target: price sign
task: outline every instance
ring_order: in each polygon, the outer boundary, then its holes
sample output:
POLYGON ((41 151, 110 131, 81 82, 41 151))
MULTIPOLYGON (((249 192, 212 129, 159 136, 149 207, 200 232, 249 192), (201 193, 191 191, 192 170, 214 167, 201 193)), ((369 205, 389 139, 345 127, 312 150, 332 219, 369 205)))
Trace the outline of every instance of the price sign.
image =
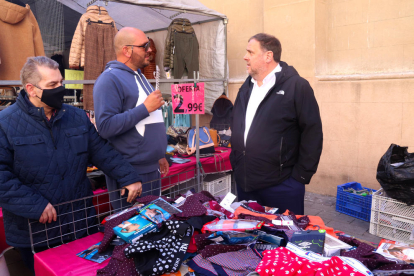
POLYGON ((194 87, 194 84, 175 84, 171 85, 172 97, 173 110, 173 114, 205 114, 204 107, 204 83, 197 83, 197 87, 194 87))

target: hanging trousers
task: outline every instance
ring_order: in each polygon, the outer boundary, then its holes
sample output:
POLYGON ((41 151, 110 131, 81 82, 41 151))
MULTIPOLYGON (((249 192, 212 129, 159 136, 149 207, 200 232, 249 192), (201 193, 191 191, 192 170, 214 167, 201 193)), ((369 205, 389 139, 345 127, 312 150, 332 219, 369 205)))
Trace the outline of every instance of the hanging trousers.
POLYGON ((193 34, 174 32, 174 68, 173 70, 174 78, 179 79, 183 76, 185 69, 187 69, 188 75, 189 78, 193 78, 193 71, 199 71, 199 46, 197 38, 194 32, 193 34))
MULTIPOLYGON (((113 25, 109 24, 92 23, 92 22, 87 25, 85 33, 85 54, 84 77, 85 80, 96 80, 104 70, 107 63, 112 60, 116 59, 114 47, 114 38, 117 31, 113 25)), ((85 84, 83 91, 83 105, 85 110, 94 110, 93 99, 93 84, 85 84)))

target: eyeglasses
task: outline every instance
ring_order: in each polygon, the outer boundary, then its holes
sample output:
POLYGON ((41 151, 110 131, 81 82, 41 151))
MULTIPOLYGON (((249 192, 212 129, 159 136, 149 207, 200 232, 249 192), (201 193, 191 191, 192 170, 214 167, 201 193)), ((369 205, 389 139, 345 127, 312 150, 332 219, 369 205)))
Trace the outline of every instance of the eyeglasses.
POLYGON ((144 48, 144 49, 146 53, 149 49, 151 45, 150 40, 148 40, 148 42, 143 45, 126 45, 124 46, 128 46, 137 47, 144 48))

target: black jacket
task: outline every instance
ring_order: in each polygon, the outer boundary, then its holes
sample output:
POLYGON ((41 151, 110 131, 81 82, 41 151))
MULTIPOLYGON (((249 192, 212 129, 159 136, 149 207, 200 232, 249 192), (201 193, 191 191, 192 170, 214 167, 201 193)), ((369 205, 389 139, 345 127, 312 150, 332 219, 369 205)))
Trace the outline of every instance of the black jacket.
POLYGON ((300 76, 295 69, 284 62, 279 62, 282 68, 281 72, 276 73, 276 83, 269 91, 259 106, 257 110, 247 137, 246 147, 244 143, 245 119, 248 102, 254 85, 249 76, 240 89, 234 105, 232 116, 232 135, 231 142, 232 152, 230 158, 235 175, 236 183, 246 192, 262 189, 279 184, 291 176, 298 181, 304 184, 308 184, 312 176, 316 172, 322 150, 323 136, 319 108, 312 89, 307 81, 300 76))
POLYGON ((213 113, 213 117, 211 121, 210 122, 210 127, 219 131, 226 130, 230 127, 231 119, 231 115, 233 107, 233 103, 226 97, 227 98, 218 98, 214 103, 211 112, 213 113))

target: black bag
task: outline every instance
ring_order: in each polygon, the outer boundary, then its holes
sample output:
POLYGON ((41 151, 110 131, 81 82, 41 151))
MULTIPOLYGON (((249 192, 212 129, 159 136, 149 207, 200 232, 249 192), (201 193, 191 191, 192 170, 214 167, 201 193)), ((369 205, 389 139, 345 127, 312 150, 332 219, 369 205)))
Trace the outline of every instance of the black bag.
POLYGON ((378 165, 376 178, 388 196, 392 198, 410 205, 414 205, 414 153, 408 153, 407 148, 409 147, 401 147, 392 143, 386 152, 381 158, 378 165))

